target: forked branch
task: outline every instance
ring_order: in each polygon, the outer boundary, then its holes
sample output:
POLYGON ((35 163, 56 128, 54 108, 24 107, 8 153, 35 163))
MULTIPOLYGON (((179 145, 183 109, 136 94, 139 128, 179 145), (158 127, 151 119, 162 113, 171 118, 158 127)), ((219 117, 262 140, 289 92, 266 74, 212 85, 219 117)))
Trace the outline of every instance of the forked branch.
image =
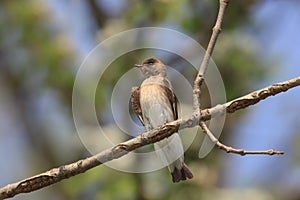
POLYGON ((229 1, 230 0, 220 0, 220 5, 218 15, 209 44, 198 74, 195 79, 194 84, 193 96, 194 102, 194 113, 189 116, 166 124, 161 127, 144 133, 135 138, 119 144, 113 147, 103 151, 93 156, 59 167, 23 180, 15 183, 10 184, 0 188, 0 199, 12 197, 20 193, 25 193, 37 190, 61 181, 68 178, 84 172, 92 168, 107 162, 121 157, 138 148, 161 140, 172 135, 176 131, 179 129, 194 127, 199 125, 199 120, 201 127, 216 144, 220 148, 228 152, 237 153, 242 155, 249 154, 268 154, 270 155, 283 153, 272 150, 257 152, 246 151, 232 148, 225 145, 219 142, 208 129, 204 122, 215 116, 226 113, 232 113, 238 110, 243 109, 251 105, 253 105, 266 98, 288 90, 292 88, 300 85, 300 77, 272 85, 221 105, 200 111, 200 87, 204 79, 203 78, 215 45, 220 31, 225 9, 229 1))
MULTIPOLYGON (((191 116, 168 123, 161 127, 144 133, 137 137, 115 146, 90 157, 77 161, 73 163, 54 168, 48 171, 23 180, 15 183, 10 184, 0 188, 0 199, 12 197, 20 193, 25 193, 34 191, 56 183, 73 176, 77 175, 111 160, 119 158, 136 149, 147 144, 154 143, 173 134, 177 128, 182 129, 197 126, 200 120, 200 116, 191 115, 191 116)), ((206 109, 201 111, 201 121, 209 120, 210 118, 225 112, 232 113, 238 110, 243 109, 251 105, 253 105, 266 98, 283 92, 300 85, 300 75, 299 77, 286 81, 272 85, 221 105, 218 105, 212 108, 206 109)))
POLYGON ((216 146, 225 151, 228 153, 233 153, 238 154, 243 156, 249 154, 263 154, 270 155, 279 154, 283 154, 285 153, 281 151, 277 151, 272 149, 260 151, 249 151, 242 149, 236 149, 232 147, 227 146, 220 142, 213 134, 209 129, 203 120, 202 122, 201 120, 200 125, 200 126, 204 132, 216 146))

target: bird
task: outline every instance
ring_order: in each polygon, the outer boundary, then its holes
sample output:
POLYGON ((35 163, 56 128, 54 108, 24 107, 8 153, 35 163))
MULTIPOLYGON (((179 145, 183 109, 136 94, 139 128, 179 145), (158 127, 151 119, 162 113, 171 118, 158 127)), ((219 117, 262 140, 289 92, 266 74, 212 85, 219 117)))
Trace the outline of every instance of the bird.
MULTIPOLYGON (((164 124, 178 119, 177 103, 177 99, 172 89, 172 86, 167 76, 166 66, 163 62, 156 58, 148 58, 141 63, 134 66, 140 69, 145 78, 140 87, 133 87, 131 92, 132 92, 130 100, 132 109, 147 131, 160 127, 164 124)), ((157 155, 163 163, 167 165, 172 176, 172 180, 174 183, 193 178, 193 174, 192 173, 184 162, 184 152, 181 138, 177 132, 168 137, 153 144, 157 155)))

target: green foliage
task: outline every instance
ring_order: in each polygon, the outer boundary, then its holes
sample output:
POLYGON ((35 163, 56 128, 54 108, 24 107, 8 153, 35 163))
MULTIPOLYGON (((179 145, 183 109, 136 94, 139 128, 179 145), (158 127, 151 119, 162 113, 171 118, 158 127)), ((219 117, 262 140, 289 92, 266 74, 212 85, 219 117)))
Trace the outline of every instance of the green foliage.
POLYGON ((256 53, 260 51, 259 46, 250 36, 248 36, 244 33, 237 31, 224 31, 220 36, 219 40, 216 46, 213 57, 215 61, 221 72, 226 88, 226 95, 229 100, 245 94, 250 91, 251 91, 256 81, 260 81, 266 74, 266 62, 268 61, 263 61, 256 53))
MULTIPOLYGON (((10 74, 9 79, 17 89, 30 92, 29 96, 49 88, 58 92, 63 98, 58 100, 61 106, 71 109, 71 95, 75 73, 73 60, 76 56, 76 51, 69 40, 59 34, 60 30, 55 27, 44 4, 38 1, 6 1, 0 2, 0 57, 4 57, 7 63, 2 66, 10 74)), ((195 179, 189 182, 177 184, 171 183, 169 172, 165 170, 151 174, 159 174, 156 180, 151 182, 145 175, 141 178, 134 174, 127 174, 108 169, 102 166, 58 184, 56 191, 72 199, 84 198, 94 193, 93 199, 131 199, 135 198, 148 199, 152 197, 159 199, 198 199, 204 185, 210 181, 201 179, 197 169, 204 165, 214 170, 216 182, 209 186, 214 187, 218 179, 216 168, 210 167, 219 161, 216 153, 207 158, 208 162, 204 164, 195 158, 199 147, 192 147, 193 156, 186 154, 187 160, 193 160, 195 179), (159 190, 159 195, 154 196, 139 194, 139 190, 151 195, 154 184, 159 190)), ((222 33, 216 47, 213 57, 223 76, 226 88, 227 96, 231 99, 245 93, 245 90, 249 90, 254 82, 259 80, 266 75, 265 64, 256 54, 258 47, 250 36, 245 36, 241 29, 241 25, 247 26, 247 23, 251 24, 247 13, 256 1, 239 1, 231 4, 226 15, 222 33)), ((140 1, 130 1, 117 18, 126 29, 143 26, 158 26, 171 27, 188 34, 205 46, 208 42, 217 11, 217 1, 179 0, 170 0, 140 1)), ((111 103, 106 101, 119 77, 133 67, 134 63, 143 59, 143 52, 136 51, 123 56, 111 64, 100 81, 96 97, 96 110, 100 113, 108 107, 111 103)), ((106 16, 103 31, 113 28, 112 18, 106 16)), ((31 145, 35 152, 42 151, 37 147, 31 145)), ((104 9, 99 2, 99 12, 104 9)), ((68 118, 72 121, 72 115, 67 113, 68 118)), ((78 152, 78 160, 83 155, 78 152)), ((92 21, 94 16, 90 12, 92 21)), ((176 59, 172 64, 176 65, 176 59)), ((42 134, 43 130, 37 133, 42 134)), ((52 148, 56 148, 54 143, 52 148)), ((70 155, 74 156, 71 151, 70 155)))
POLYGON ((24 85, 24 82, 37 78, 35 84, 44 87, 52 87, 58 90, 68 98, 70 98, 74 79, 74 72, 72 72, 73 63, 71 61, 74 52, 72 52, 71 48, 67 41, 59 36, 52 33, 54 28, 50 24, 49 16, 45 8, 41 4, 24 1, 4 1, 2 6, 4 6, 4 14, 1 20, 2 24, 6 24, 5 28, 1 28, 2 36, 0 40, 7 41, 12 41, 1 47, 11 51, 7 51, 3 52, 14 60, 7 59, 9 65, 14 68, 13 75, 19 85, 24 85), (20 58, 15 61, 14 57, 20 58))

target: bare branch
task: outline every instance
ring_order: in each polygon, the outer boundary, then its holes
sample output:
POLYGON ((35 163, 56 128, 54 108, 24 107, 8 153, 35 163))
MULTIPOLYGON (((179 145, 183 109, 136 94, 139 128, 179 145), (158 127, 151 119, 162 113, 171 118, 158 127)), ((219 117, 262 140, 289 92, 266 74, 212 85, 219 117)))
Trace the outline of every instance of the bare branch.
POLYGON ((255 104, 262 100, 266 99, 268 97, 273 96, 282 92, 284 92, 292 88, 300 85, 300 77, 297 77, 292 79, 278 83, 269 86, 262 89, 258 90, 226 103, 209 109, 202 110, 201 113, 201 120, 207 120, 211 117, 225 113, 225 109, 227 113, 232 113, 236 111, 247 107, 255 104))
POLYGON ((70 177, 84 172, 103 163, 119 158, 140 147, 149 144, 154 143, 170 136, 179 129, 187 128, 197 126, 200 120, 201 126, 216 144, 220 148, 232 153, 237 153, 241 155, 250 154, 262 154, 262 153, 271 155, 282 153, 273 150, 263 151, 259 153, 255 151, 247 151, 235 149, 231 147, 226 146, 219 142, 207 128, 204 121, 221 114, 228 113, 232 113, 240 109, 253 105, 266 98, 288 90, 289 89, 300 85, 300 77, 295 78, 284 82, 278 83, 231 101, 222 105, 218 105, 213 108, 202 110, 200 114, 200 87, 216 42, 221 29, 224 13, 229 0, 220 0, 220 6, 216 22, 203 60, 200 67, 199 72, 195 79, 194 84, 193 96, 194 102, 194 114, 186 118, 179 119, 175 121, 166 124, 161 127, 144 133, 135 138, 119 144, 113 147, 103 151, 95 155, 67 165, 52 169, 46 172, 0 188, 0 199, 12 197, 20 193, 25 193, 37 190, 61 181, 70 177))
POLYGON ((278 154, 280 155, 285 153, 282 151, 277 151, 272 149, 268 150, 260 151, 248 151, 241 149, 236 149, 232 147, 227 146, 221 143, 213 134, 208 128, 204 121, 201 121, 200 124, 200 126, 206 135, 208 135, 208 136, 212 142, 216 144, 220 149, 224 150, 228 153, 233 153, 238 154, 242 156, 249 154, 264 154, 271 155, 278 154))
MULTIPOLYGON (((246 151, 242 149, 236 149, 227 146, 218 141, 208 128, 203 120, 205 119, 205 113, 210 110, 205 110, 200 112, 200 107, 201 105, 200 101, 201 93, 201 86, 204 80, 204 76, 207 69, 209 61, 213 52, 215 44, 216 44, 218 36, 221 30, 221 27, 226 7, 230 0, 220 0, 219 10, 216 22, 205 54, 198 73, 195 79, 193 92, 194 114, 196 116, 200 113, 201 117, 200 126, 203 130, 208 136, 212 142, 216 144, 219 148, 224 150, 229 153, 234 153, 242 155, 251 154, 266 154, 270 155, 277 154, 283 154, 283 152, 279 151, 270 150, 266 151, 246 151)), ((227 112, 234 112, 239 106, 246 107, 255 103, 263 99, 273 92, 273 95, 283 91, 280 90, 285 88, 283 87, 275 87, 278 85, 274 85, 269 88, 249 94, 249 96, 243 97, 239 99, 229 102, 223 106, 219 106, 215 107, 215 110, 211 110, 211 112, 209 113, 222 114, 225 112, 225 107, 227 112)))
MULTIPOLYGON (((170 136, 178 129, 182 129, 196 126, 200 119, 200 116, 191 115, 191 116, 168 123, 161 127, 144 133, 137 137, 117 145, 116 146, 101 152, 93 156, 78 161, 73 163, 56 168, 54 168, 46 172, 0 188, 0 199, 12 197, 20 193, 25 193, 37 190, 61 181, 68 178, 84 172, 105 162, 122 157, 131 151, 145 145, 156 142, 170 136)), ((300 85, 300 77, 298 77, 293 79, 272 85, 239 98, 231 101, 222 105, 219 105, 209 109, 201 110, 201 120, 205 121, 210 119, 210 118, 225 112, 232 113, 240 109, 253 105, 266 98, 288 90, 292 88, 300 85)), ((269 150, 271 155, 274 150, 269 150)), ((228 147, 230 151, 231 153, 230 147, 228 147)))
POLYGON ((225 10, 229 2, 229 0, 220 0, 219 9, 217 17, 216 22, 212 30, 212 34, 207 48, 204 57, 202 61, 197 75, 194 81, 193 96, 193 100, 194 106, 193 104, 195 115, 200 114, 200 105, 201 88, 200 88, 204 80, 204 76, 206 71, 212 54, 220 32, 221 32, 221 26, 223 21, 225 10))

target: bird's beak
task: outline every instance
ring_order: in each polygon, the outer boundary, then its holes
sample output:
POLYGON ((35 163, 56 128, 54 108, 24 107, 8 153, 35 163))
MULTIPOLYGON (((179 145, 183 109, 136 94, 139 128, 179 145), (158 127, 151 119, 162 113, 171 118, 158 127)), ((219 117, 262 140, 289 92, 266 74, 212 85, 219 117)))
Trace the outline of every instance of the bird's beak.
POLYGON ((134 64, 136 65, 134 66, 139 68, 143 66, 142 64, 134 64))

